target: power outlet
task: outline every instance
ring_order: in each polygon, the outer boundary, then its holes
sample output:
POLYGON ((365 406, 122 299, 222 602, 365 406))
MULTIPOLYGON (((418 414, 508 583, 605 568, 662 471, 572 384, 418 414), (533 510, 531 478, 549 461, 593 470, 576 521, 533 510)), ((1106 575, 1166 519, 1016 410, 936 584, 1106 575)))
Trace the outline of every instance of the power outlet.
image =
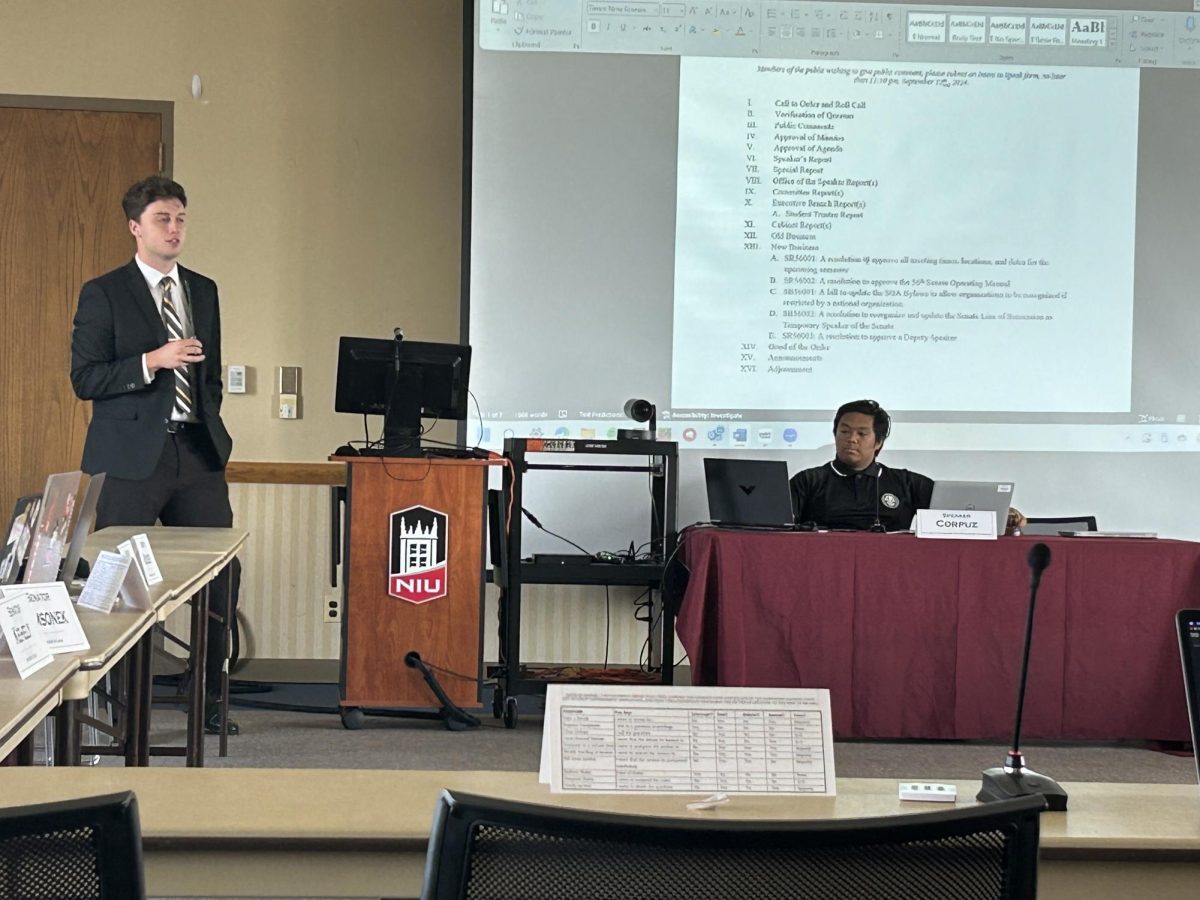
POLYGON ((340 591, 331 591, 326 593, 324 600, 323 612, 324 622, 333 624, 340 623, 342 616, 342 596, 340 591))

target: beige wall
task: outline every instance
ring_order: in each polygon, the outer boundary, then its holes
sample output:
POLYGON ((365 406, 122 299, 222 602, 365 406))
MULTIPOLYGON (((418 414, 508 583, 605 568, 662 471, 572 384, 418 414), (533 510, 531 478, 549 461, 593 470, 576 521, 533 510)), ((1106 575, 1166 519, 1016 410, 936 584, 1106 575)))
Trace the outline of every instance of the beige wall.
MULTIPOLYGON (((223 409, 240 460, 317 461, 348 439, 361 437, 361 418, 331 412, 338 335, 386 336, 399 324, 410 338, 458 339, 461 205, 461 2, 448 0, 4 0, 0 4, 0 94, 157 100, 174 102, 174 175, 189 191, 190 234, 183 262, 217 280, 221 289, 224 360, 255 368, 256 393, 228 396, 223 409), (273 371, 279 365, 303 366, 304 417, 296 422, 271 418, 273 371), (204 80, 202 100, 189 96, 193 73, 204 80)), ((234 485, 235 521, 254 535, 244 557, 245 658, 336 658, 338 628, 323 622, 328 565, 326 496, 323 489, 234 485)), ((605 595, 594 589, 529 590, 523 656, 540 661, 600 661, 605 653, 605 595)), ((629 597, 614 591, 612 661, 637 661, 644 635, 629 613, 629 597)), ((494 606, 486 614, 487 658, 495 658, 494 606)))
POLYGON ((224 417, 234 437, 236 459, 298 461, 324 458, 338 444, 361 435, 361 418, 332 413, 336 338, 343 333, 385 337, 399 324, 412 339, 455 340, 458 333, 461 177, 461 4, 453 0, 5 0, 0 5, 0 94, 164 100, 174 102, 174 175, 189 191, 191 231, 183 262, 217 280, 221 290, 225 361, 254 367, 256 393, 226 398, 224 417), (275 366, 303 366, 304 418, 284 422, 271 417, 271 388, 275 366), (202 77, 205 95, 198 102, 189 95, 192 74, 202 77))

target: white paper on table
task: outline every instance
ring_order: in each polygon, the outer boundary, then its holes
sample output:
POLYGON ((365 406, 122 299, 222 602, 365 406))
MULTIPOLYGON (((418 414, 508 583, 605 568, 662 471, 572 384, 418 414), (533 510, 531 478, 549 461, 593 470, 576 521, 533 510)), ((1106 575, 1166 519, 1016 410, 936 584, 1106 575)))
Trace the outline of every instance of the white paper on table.
POLYGON ((28 618, 32 620, 52 654, 71 652, 89 649, 90 645, 65 585, 61 581, 0 588, 0 596, 7 599, 19 593, 25 593, 25 607, 28 618))
POLYGON ((147 533, 133 535, 132 540, 135 551, 135 559, 137 560, 146 584, 152 586, 161 583, 163 579, 160 569, 157 563, 147 533))
POLYGON ((121 554, 130 558, 132 562, 121 585, 120 595, 124 604, 134 609, 150 609, 152 604, 145 575, 142 569, 140 559, 132 540, 127 540, 120 543, 117 549, 121 554))
POLYGON ((549 736, 558 732, 557 724, 551 727, 551 712, 549 698, 550 693, 557 685, 547 685, 547 703, 543 721, 543 738, 540 750, 538 783, 549 785, 551 781, 551 768, 550 741, 549 736))
POLYGON ((128 539, 117 544, 117 552, 128 557, 140 568, 141 563, 138 559, 138 555, 134 547, 132 539, 128 539))
POLYGON ((549 685, 542 743, 549 746, 550 785, 553 792, 610 793, 724 793, 834 796, 836 791, 829 693, 827 689, 778 688, 662 687, 611 685, 549 685))
POLYGON ((132 557, 112 551, 100 551, 91 567, 90 573, 78 600, 78 606, 106 613, 111 612, 133 562, 132 557))
POLYGON ((123 604, 133 609, 140 610, 149 610, 153 608, 153 601, 141 570, 134 560, 129 566, 124 579, 120 587, 120 594, 123 604))
POLYGON ((4 656, 12 655, 20 677, 24 679, 49 663, 53 657, 39 631, 33 624, 25 600, 25 593, 20 591, 0 602, 0 632, 6 640, 7 648, 4 656))

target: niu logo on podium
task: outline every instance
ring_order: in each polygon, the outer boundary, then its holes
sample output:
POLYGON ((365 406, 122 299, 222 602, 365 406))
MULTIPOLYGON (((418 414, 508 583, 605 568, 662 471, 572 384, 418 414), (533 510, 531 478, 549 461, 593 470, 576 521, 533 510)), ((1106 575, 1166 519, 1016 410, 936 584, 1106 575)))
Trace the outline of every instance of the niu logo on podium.
POLYGON ((389 567, 388 592, 391 596, 416 604, 424 603, 446 596, 448 585, 446 560, 448 545, 448 516, 444 513, 421 506, 413 506, 390 514, 389 567))

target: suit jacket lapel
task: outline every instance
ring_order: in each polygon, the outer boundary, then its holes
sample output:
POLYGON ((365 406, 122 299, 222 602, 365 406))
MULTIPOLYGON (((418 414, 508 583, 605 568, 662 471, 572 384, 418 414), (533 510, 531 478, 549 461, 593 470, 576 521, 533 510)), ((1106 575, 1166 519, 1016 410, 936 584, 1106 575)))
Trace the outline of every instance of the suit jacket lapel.
POLYGON ((132 259, 126 268, 129 280, 129 286, 133 302, 133 307, 137 309, 156 337, 159 346, 166 342, 167 338, 166 330, 157 306, 144 277, 136 262, 132 259))
POLYGON ((211 305, 205 292, 197 289, 197 285, 192 273, 180 265, 179 272, 188 305, 188 311, 191 321, 192 333, 204 343, 208 341, 212 324, 211 319, 211 305))

